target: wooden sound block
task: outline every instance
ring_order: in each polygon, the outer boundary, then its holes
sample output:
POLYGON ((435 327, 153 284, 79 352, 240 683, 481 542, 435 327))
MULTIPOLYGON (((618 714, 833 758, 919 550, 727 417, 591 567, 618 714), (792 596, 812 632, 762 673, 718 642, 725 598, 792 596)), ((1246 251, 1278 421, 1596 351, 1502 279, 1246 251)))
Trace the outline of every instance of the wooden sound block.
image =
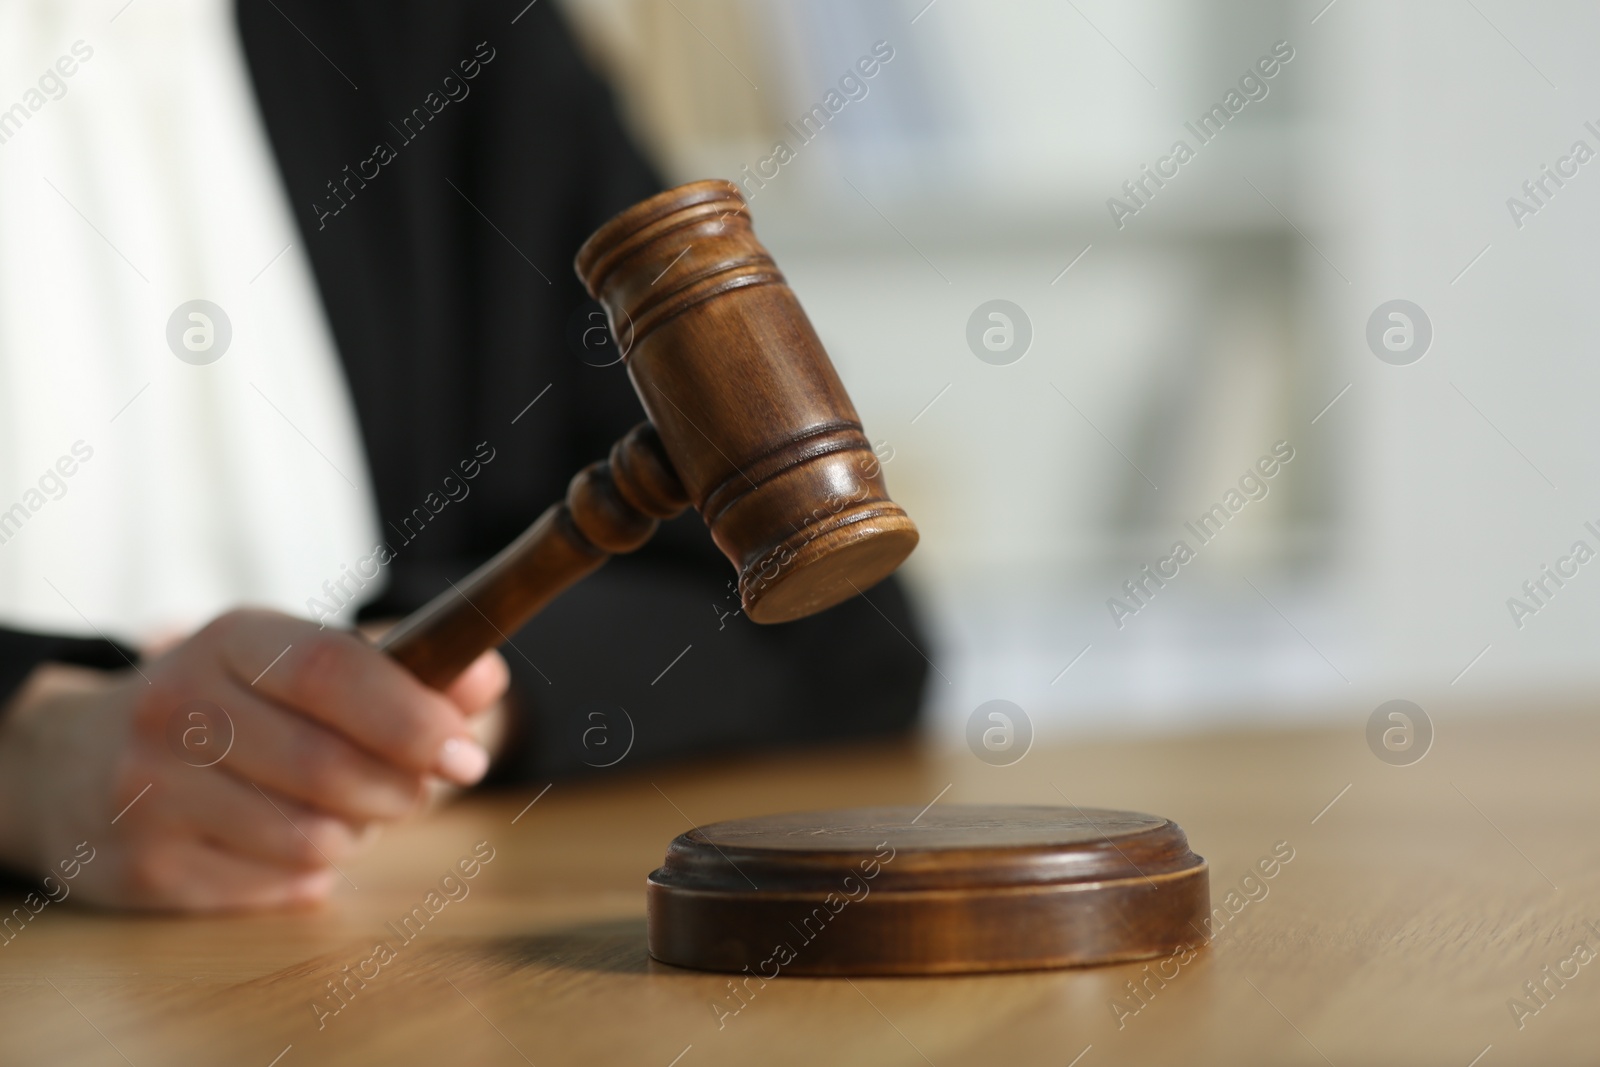
POLYGON ((775 815, 716 823, 689 831, 672 841, 663 866, 650 875, 647 890, 649 951, 657 960, 686 967, 760 975, 903 975, 1006 971, 1097 964, 1154 957, 1202 940, 1209 911, 1208 866, 1190 848, 1182 828, 1165 818, 1132 812, 1052 806, 937 805, 930 808, 882 807, 775 815))

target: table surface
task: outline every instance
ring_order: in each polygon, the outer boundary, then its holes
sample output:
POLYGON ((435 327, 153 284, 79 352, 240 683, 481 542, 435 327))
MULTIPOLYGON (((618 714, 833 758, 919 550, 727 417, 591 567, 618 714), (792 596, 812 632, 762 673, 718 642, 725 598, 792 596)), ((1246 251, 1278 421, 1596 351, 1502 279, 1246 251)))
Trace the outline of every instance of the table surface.
POLYGON ((50 905, 0 952, 0 1062, 24 1064, 515 1064, 738 1065, 815 1064, 1345 1064, 1546 1065, 1600 1062, 1600 964, 1582 965, 1577 942, 1599 951, 1600 823, 1600 719, 1511 713, 1494 719, 1436 712, 1433 751, 1409 768, 1383 764, 1366 748, 1364 714, 1340 730, 1236 734, 1037 747, 1012 768, 991 768, 969 755, 901 743, 613 772, 605 779, 465 800, 418 824, 395 829, 356 863, 330 905, 315 911, 227 918, 133 918, 50 905), (1153 978, 1143 964, 979 977, 774 980, 735 997, 727 977, 667 967, 646 956, 643 884, 673 836, 700 822, 786 810, 935 801, 1065 803, 1150 811, 1176 819, 1211 866, 1213 903, 1232 908, 1207 946, 1153 978), (407 942, 392 930, 475 847, 494 857, 407 942), (1270 880, 1245 880, 1275 847, 1294 855, 1270 880), (349 967, 373 978, 336 1001, 327 987, 349 967), (1544 979, 1540 1002, 1523 985, 1544 979), (381 940, 392 953, 368 964, 381 940))

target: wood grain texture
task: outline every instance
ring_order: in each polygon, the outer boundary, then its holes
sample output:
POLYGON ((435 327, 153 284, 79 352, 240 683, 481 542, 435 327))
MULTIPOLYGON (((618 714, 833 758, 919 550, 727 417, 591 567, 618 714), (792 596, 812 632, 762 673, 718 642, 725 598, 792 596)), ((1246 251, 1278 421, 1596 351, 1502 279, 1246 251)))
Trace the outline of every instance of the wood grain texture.
POLYGON ((429 685, 442 688, 484 651, 498 646, 558 595, 615 555, 642 547, 658 524, 692 502, 738 573, 743 611, 759 624, 789 621, 824 610, 869 588, 894 571, 916 546, 919 532, 907 514, 888 496, 879 463, 836 371, 796 297, 751 228, 747 205, 735 184, 711 179, 665 191, 618 214, 593 234, 577 253, 575 268, 592 296, 603 304, 633 385, 650 419, 616 444, 608 462, 597 462, 575 476, 564 501, 553 505, 506 549, 397 625, 379 645, 429 685))
POLYGON ((532 1064, 707 1065, 1035 1065, 1101 1064, 1436 1065, 1592 1065, 1600 1056, 1600 960, 1583 966, 1518 1028, 1506 1004, 1547 966, 1557 967, 1600 920, 1600 725, 1591 716, 1472 719, 1461 709, 1434 705, 1435 749, 1413 767, 1385 766, 1368 751, 1362 732, 1370 707, 1349 707, 1341 730, 1038 747, 1012 768, 989 768, 967 754, 878 746, 642 772, 553 788, 460 803, 426 822, 393 831, 357 863, 330 906, 314 912, 200 920, 120 917, 51 904, 0 950, 0 1064, 138 1064, 317 1064, 532 1064), (938 803, 1076 804, 1161 811, 1177 819, 1210 865, 1213 903, 1232 910, 1194 957, 1155 976, 1160 961, 1054 971, 932 978, 780 979, 736 993, 728 976, 663 966, 646 953, 644 882, 669 841, 695 823, 829 806, 925 805, 949 786, 938 803), (319 1030, 313 1003, 372 950, 482 840, 495 850, 460 901, 449 903, 319 1030), (1269 880, 1258 872, 1280 841, 1292 855, 1269 880))
POLYGON ((756 622, 779 622, 812 614, 868 588, 893 571, 917 544, 916 526, 887 493, 881 468, 848 395, 797 298, 752 228, 749 209, 736 184, 718 179, 681 185, 628 209, 600 228, 578 252, 575 266, 591 295, 604 306, 634 387, 693 505, 701 512, 718 547, 738 570, 743 609, 756 622))
POLYGON ((757 982, 793 975, 918 975, 1008 971, 1107 963, 1167 955, 1204 938, 1210 911, 1205 863, 1191 851, 1182 829, 1169 820, 1139 813, 1067 806, 950 804, 937 806, 887 806, 765 816, 715 823, 677 836, 647 885, 648 943, 652 957, 670 964, 753 975, 757 982))

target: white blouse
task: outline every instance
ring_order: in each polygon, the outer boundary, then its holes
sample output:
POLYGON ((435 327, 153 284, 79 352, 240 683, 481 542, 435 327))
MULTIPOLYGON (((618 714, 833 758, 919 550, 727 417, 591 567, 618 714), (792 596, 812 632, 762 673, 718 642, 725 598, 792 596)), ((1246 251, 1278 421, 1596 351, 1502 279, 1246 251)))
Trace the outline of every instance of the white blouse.
POLYGON ((229 0, 0 0, 0 626, 144 642, 187 632, 234 605, 253 604, 309 616, 307 601, 379 541, 374 497, 347 385, 252 91, 229 0))

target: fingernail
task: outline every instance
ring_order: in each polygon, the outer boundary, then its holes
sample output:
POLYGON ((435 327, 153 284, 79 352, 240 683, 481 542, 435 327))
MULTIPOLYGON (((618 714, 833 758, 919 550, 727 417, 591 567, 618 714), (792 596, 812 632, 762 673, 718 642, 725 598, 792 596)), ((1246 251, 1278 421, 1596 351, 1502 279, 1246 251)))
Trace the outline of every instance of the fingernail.
POLYGON ((290 895, 292 900, 302 903, 320 902, 330 895, 333 889, 337 875, 332 871, 324 871, 305 876, 292 885, 290 895))
POLYGON ((470 740, 457 737, 446 741, 439 752, 438 767, 443 776, 461 785, 472 785, 479 781, 487 771, 490 759, 485 748, 470 740))

